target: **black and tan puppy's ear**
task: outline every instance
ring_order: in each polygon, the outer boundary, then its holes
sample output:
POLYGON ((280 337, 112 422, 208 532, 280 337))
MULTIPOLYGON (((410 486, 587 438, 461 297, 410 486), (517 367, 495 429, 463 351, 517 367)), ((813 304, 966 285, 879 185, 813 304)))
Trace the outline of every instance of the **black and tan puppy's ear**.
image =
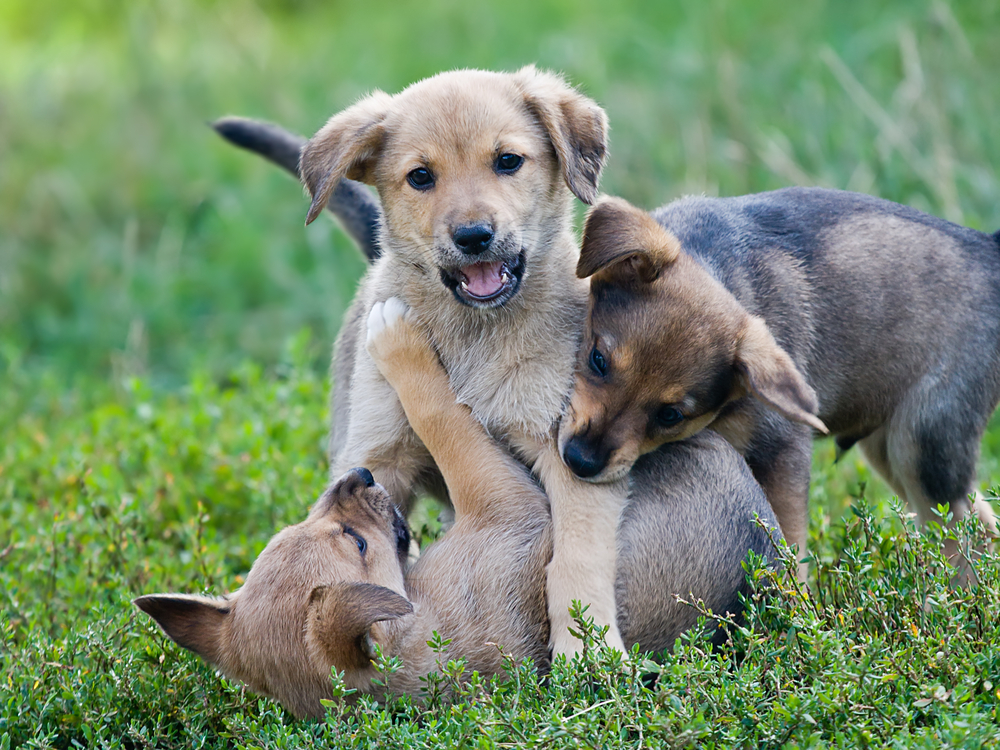
POLYGON ((814 390, 808 385, 791 358, 777 343, 762 319, 748 314, 747 322, 738 344, 735 363, 737 375, 746 391, 791 420, 806 424, 823 434, 828 434, 828 429, 816 415, 818 403, 814 390))
POLYGON ((177 594, 155 594, 136 598, 133 603, 156 621, 169 638, 182 647, 192 651, 214 665, 219 665, 222 657, 225 623, 230 616, 231 602, 225 599, 214 599, 200 596, 177 594))
POLYGON ((605 196, 589 212, 585 223, 577 274, 578 278, 586 278, 603 271, 633 273, 644 283, 649 283, 656 279, 664 267, 678 259, 681 249, 679 240, 655 221, 650 214, 620 198, 605 196))
POLYGON ((606 159, 608 122, 605 112, 596 102, 573 89, 558 75, 538 70, 533 66, 526 66, 513 75, 515 83, 521 91, 527 105, 544 127, 556 152, 565 181, 572 192, 584 203, 590 204, 597 198, 600 175, 606 159))
POLYGON ((383 143, 385 133, 382 123, 389 110, 392 97, 380 91, 376 91, 356 104, 332 117, 304 146, 301 153, 299 167, 302 180, 313 198, 305 224, 311 223, 322 212, 338 183, 345 177, 370 184, 374 181, 374 165, 383 143))
POLYGON ((373 584, 357 582, 341 582, 317 587, 311 593, 306 625, 306 642, 340 669, 365 667, 373 656, 370 628, 376 622, 395 620, 413 612, 413 606, 406 598, 387 588, 373 584))

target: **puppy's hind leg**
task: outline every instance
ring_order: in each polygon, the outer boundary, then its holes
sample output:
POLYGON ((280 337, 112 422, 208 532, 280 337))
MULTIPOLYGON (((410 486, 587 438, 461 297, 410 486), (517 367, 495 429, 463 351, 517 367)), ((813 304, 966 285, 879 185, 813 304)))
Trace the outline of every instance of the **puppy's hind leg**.
MULTIPOLYGON (((893 415, 886 431, 885 454, 889 464, 891 484, 903 494, 923 524, 937 519, 933 511, 938 505, 947 505, 955 523, 965 518, 973 508, 970 496, 975 496, 975 471, 985 420, 972 410, 963 415, 949 403, 944 403, 937 392, 911 399, 893 415)), ((985 501, 978 501, 975 510, 990 536, 997 536, 996 522, 992 510, 985 501)), ((946 544, 946 553, 954 559, 960 570, 959 577, 965 579, 968 573, 966 565, 958 558, 957 544, 950 539, 946 544)))

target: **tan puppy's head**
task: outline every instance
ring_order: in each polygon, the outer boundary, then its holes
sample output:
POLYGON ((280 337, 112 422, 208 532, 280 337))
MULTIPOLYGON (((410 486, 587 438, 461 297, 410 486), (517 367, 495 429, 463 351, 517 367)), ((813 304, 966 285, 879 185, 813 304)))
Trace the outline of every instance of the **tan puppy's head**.
POLYGON ((558 76, 528 67, 512 74, 465 70, 443 73, 414 84, 393 97, 378 91, 332 118, 308 143, 301 154, 301 175, 313 198, 307 224, 321 212, 338 182, 345 177, 377 186, 388 230, 380 240, 388 251, 420 271, 433 289, 474 308, 496 308, 514 299, 541 251, 570 226, 570 191, 586 203, 594 201, 606 153, 606 115, 596 103, 572 89, 558 76))
POLYGON ((817 398, 786 352, 774 340, 763 320, 748 313, 730 292, 682 249, 677 238, 659 225, 649 214, 617 198, 603 198, 591 211, 586 222, 578 271, 579 277, 592 277, 588 317, 570 406, 559 428, 559 448, 565 462, 578 477, 595 482, 613 481, 628 472, 638 457, 669 441, 684 439, 711 424, 725 404, 749 393, 785 416, 826 433, 826 428, 816 416, 817 398))
POLYGON ((410 543, 407 525, 387 494, 366 469, 353 469, 328 489, 313 507, 307 520, 278 532, 259 556, 239 591, 221 599, 177 594, 161 594, 139 597, 134 603, 153 618, 173 641, 203 657, 228 676, 246 683, 253 691, 275 698, 299 716, 322 716, 320 699, 331 695, 330 667, 345 671, 347 683, 361 686, 368 682, 373 644, 390 637, 384 625, 414 611, 403 588, 403 567, 410 543))

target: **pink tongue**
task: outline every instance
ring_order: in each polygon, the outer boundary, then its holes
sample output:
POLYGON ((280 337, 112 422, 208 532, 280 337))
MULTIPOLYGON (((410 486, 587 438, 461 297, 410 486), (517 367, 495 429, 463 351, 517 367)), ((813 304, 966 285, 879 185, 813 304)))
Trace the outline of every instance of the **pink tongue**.
POLYGON ((466 289, 473 295, 479 297, 489 297, 499 292, 504 283, 501 276, 502 268, 502 261, 490 263, 479 263, 464 267, 460 270, 466 279, 466 289))

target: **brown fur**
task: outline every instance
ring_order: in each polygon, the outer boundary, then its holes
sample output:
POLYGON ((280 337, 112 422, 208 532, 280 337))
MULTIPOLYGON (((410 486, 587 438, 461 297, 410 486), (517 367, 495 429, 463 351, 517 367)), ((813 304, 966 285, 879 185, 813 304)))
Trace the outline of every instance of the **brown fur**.
MULTIPOLYGON (((166 594, 139 597, 135 603, 154 618, 171 638, 258 692, 277 698, 298 716, 323 716, 321 699, 331 697, 330 668, 343 670, 345 683, 365 694, 382 695, 371 661, 376 643, 385 655, 402 657, 403 668, 389 680, 388 691, 420 695, 421 677, 439 668, 439 660, 465 657, 469 668, 489 677, 504 668, 496 643, 517 660, 529 658, 546 668, 548 632, 544 581, 553 543, 545 496, 519 463, 501 450, 455 396, 432 348, 398 299, 374 306, 369 318, 368 351, 398 395, 410 423, 437 461, 455 505, 455 525, 402 576, 405 547, 398 532, 398 519, 380 485, 368 486, 362 470, 351 470, 324 494, 305 521, 276 534, 254 565, 243 588, 223 599, 166 594), (452 643, 440 656, 426 645, 434 630, 452 643), (368 542, 363 555, 357 547, 358 534, 368 542)), ((616 582, 621 627, 628 644, 638 643, 644 650, 663 650, 696 621, 697 612, 676 602, 673 593, 701 599, 716 612, 737 612, 744 583, 741 562, 748 550, 767 555, 771 545, 768 535, 751 522, 755 515, 772 526, 776 523, 743 461, 718 437, 702 436, 659 454, 637 467, 638 490, 628 508, 617 540, 623 562, 616 582)))
POLYGON ((384 254, 370 270, 339 340, 335 365, 334 423, 331 432, 333 474, 365 464, 405 509, 418 486, 441 488, 431 455, 409 426, 396 394, 358 344, 369 309, 392 294, 403 298, 426 327, 458 397, 492 435, 503 439, 536 474, 547 491, 555 519, 555 548, 548 586, 554 650, 567 654, 580 646, 568 633, 570 600, 584 599, 599 623, 610 625, 609 643, 622 648, 614 609, 615 551, 603 529, 615 528, 628 490, 625 481, 592 487, 578 481, 560 460, 554 440, 555 427, 568 397, 588 286, 573 276, 579 253, 571 231, 573 193, 585 202, 594 199, 606 151, 606 117, 598 105, 567 86, 560 77, 528 67, 512 74, 466 71, 448 72, 415 84, 393 97, 377 93, 333 117, 302 151, 301 172, 314 198, 309 220, 323 208, 333 184, 346 175, 376 185, 385 212, 381 238, 384 254), (503 265, 509 285, 494 301, 471 300, 460 280, 477 259, 503 265), (456 230, 473 225, 490 227, 494 235, 488 250, 473 259, 457 245, 456 230), (515 173, 501 174, 495 166, 501 154, 521 155, 523 163, 515 173), (407 181, 413 170, 427 170, 434 178, 432 189, 417 189, 407 181))
MULTIPOLYGON (((587 327, 572 400, 560 430, 560 449, 595 481, 613 480, 628 471, 638 457, 668 441, 682 439, 710 426, 746 455, 773 506, 786 537, 805 553, 811 431, 832 432, 847 446, 858 440, 896 491, 911 501, 928 521, 931 488, 951 486, 940 493, 959 517, 967 511, 972 467, 980 433, 1000 394, 997 366, 981 366, 975 358, 997 349, 997 319, 953 298, 949 289, 1000 277, 1000 255, 994 239, 884 201, 837 191, 791 190, 733 199, 686 199, 650 215, 620 199, 604 198, 588 215, 578 274, 592 277, 587 327), (967 329, 986 351, 963 353, 954 335, 967 329), (961 478, 938 463, 948 452, 965 473, 961 478), (608 363, 601 375, 589 361, 595 348, 608 363), (954 414, 952 439, 937 412, 954 414), (958 266, 971 275, 949 281, 958 266), (791 349, 777 343, 772 326, 791 349), (927 402, 925 391, 934 388, 935 400, 927 402), (887 305, 890 292, 900 298, 887 305)), ((991 531, 995 528, 988 504, 976 505, 991 531)))

